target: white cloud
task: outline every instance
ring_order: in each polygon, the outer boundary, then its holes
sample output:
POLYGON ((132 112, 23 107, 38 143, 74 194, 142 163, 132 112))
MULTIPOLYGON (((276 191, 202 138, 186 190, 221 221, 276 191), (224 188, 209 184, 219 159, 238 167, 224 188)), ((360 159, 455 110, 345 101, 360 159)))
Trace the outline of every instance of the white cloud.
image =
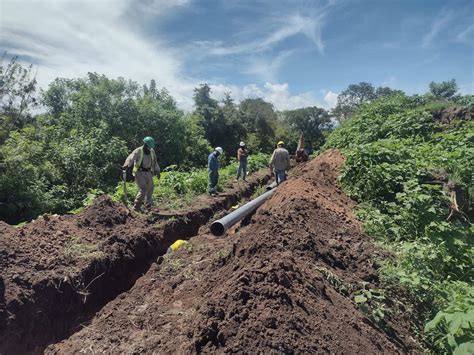
MULTIPOLYGON (((193 87, 197 83, 182 74, 182 62, 178 53, 164 45, 160 39, 155 37, 151 39, 140 33, 133 26, 132 20, 125 18, 134 2, 130 0, 77 1, 71 0, 43 2, 45 1, 23 0, 21 1, 1 1, 1 29, 0 46, 10 54, 24 56, 36 65, 38 72, 37 78, 41 87, 45 87, 57 77, 83 77, 89 72, 96 72, 115 78, 120 76, 133 79, 144 84, 154 77, 159 86, 166 86, 182 107, 190 107, 193 87)), ((143 4, 158 11, 159 5, 162 12, 174 5, 171 1, 155 0, 143 4)), ((178 0, 177 5, 182 6, 186 3, 178 0)))
MULTIPOLYGON (((112 78, 123 77, 146 83, 155 78, 159 87, 166 87, 182 109, 191 110, 193 105, 193 89, 206 79, 189 77, 184 74, 184 63, 187 58, 182 56, 182 48, 172 48, 156 33, 151 37, 141 31, 143 18, 149 16, 159 21, 160 17, 175 8, 186 6, 191 0, 150 0, 137 3, 132 0, 52 0, 48 1, 32 0, 0 0, 0 47, 10 54, 24 57, 25 64, 34 63, 40 87, 45 88, 57 77, 75 78, 86 76, 88 72, 96 72, 112 78)), ((263 85, 251 84, 240 86, 212 85, 215 97, 223 97, 225 91, 231 91, 236 102, 249 97, 260 97, 273 103, 277 109, 283 110, 316 105, 321 107, 311 91, 295 95, 290 93, 288 84, 273 84, 283 63, 294 51, 281 51, 277 56, 269 60, 255 53, 246 59, 249 64, 246 71, 267 82, 263 85)), ((322 11, 318 16, 313 17, 297 15, 287 17, 279 26, 262 38, 250 43, 250 48, 257 51, 264 50, 289 37, 301 33, 311 40, 321 52, 324 48, 320 32, 324 16, 322 11)))
POLYGON ((443 9, 436 17, 432 22, 429 31, 423 36, 422 43, 422 48, 427 48, 431 46, 434 40, 438 35, 455 17, 453 11, 449 10, 443 9))
POLYGON ((472 24, 466 28, 462 31, 456 36, 456 40, 460 42, 464 42, 471 43, 471 45, 474 41, 474 24, 472 24))
POLYGON ((330 90, 328 91, 327 91, 324 97, 324 102, 325 100, 326 104, 325 108, 327 109, 331 109, 335 107, 337 103, 337 101, 338 93, 337 93, 330 90))
POLYGON ((155 15, 159 15, 171 8, 176 7, 181 7, 189 4, 192 0, 143 0, 139 1, 134 2, 142 11, 146 13, 155 15))
POLYGON ((261 79, 265 81, 276 81, 280 69, 288 57, 292 55, 294 51, 283 51, 276 56, 268 60, 266 58, 256 57, 251 57, 247 66, 242 73, 254 75, 261 79))
POLYGON ((231 96, 238 102, 248 98, 261 98, 268 102, 272 103, 277 110, 286 110, 312 106, 322 107, 322 105, 317 101, 312 92, 308 92, 296 95, 292 95, 290 92, 288 83, 276 84, 266 82, 263 86, 261 85, 251 84, 243 86, 225 85, 221 84, 215 85, 211 85, 212 92, 214 97, 219 100, 223 98, 226 92, 231 92, 231 96))
POLYGON ((290 16, 283 16, 277 22, 276 26, 273 17, 266 27, 274 28, 268 33, 262 34, 253 32, 247 34, 245 39, 240 43, 235 45, 227 46, 221 41, 196 41, 195 43, 198 47, 199 51, 208 55, 214 55, 221 56, 248 53, 256 53, 265 51, 271 49, 277 44, 288 38, 301 34, 307 37, 317 48, 322 54, 324 50, 324 45, 321 36, 321 31, 326 13, 323 12, 315 16, 303 16, 299 14, 295 14, 290 16))

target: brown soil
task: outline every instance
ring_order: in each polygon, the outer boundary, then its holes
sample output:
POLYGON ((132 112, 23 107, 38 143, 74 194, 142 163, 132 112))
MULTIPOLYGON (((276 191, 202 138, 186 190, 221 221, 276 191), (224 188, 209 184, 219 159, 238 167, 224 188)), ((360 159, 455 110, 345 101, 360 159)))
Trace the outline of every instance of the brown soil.
POLYGON ((269 179, 267 171, 254 175, 248 184, 235 184, 226 194, 216 198, 201 197, 185 210, 174 212, 161 213, 157 209, 147 216, 133 214, 123 205, 115 203, 108 197, 102 196, 80 214, 67 216, 45 215, 21 228, 16 228, 0 221, 0 354, 41 353, 48 344, 59 341, 74 332, 81 323, 87 321, 93 314, 118 295, 132 287, 136 280, 147 271, 157 256, 164 254, 168 246, 177 239, 186 239, 197 234, 200 226, 205 223, 218 211, 231 206, 244 197, 250 197, 254 190, 269 179))
POLYGON ((435 119, 439 120, 442 124, 448 125, 457 120, 465 121, 469 121, 474 119, 474 107, 458 107, 454 106, 456 107, 452 107, 444 109, 439 112, 434 114, 435 119))
POLYGON ((299 168, 290 180, 282 184, 271 198, 259 210, 247 226, 234 228, 225 237, 217 238, 208 235, 205 230, 191 241, 191 247, 159 258, 131 289, 110 302, 98 312, 89 324, 66 340, 48 347, 46 353, 98 352, 113 353, 187 353, 203 352, 274 353, 403 353, 412 350, 408 332, 404 325, 392 326, 390 335, 379 329, 360 312, 352 300, 354 290, 363 287, 374 287, 377 283, 376 258, 388 257, 386 253, 374 247, 360 229, 358 222, 352 213, 353 202, 336 187, 336 177, 344 159, 337 151, 328 151, 299 168))

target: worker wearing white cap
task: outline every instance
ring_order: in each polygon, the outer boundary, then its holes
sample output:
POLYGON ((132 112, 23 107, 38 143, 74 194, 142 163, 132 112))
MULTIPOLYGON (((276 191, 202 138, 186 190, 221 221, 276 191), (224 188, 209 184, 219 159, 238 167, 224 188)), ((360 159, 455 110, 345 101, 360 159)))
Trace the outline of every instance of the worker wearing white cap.
POLYGON ((214 151, 208 156, 208 163, 209 185, 209 194, 212 196, 216 196, 218 195, 217 191, 217 187, 219 175, 218 171, 219 167, 219 162, 218 157, 223 153, 223 149, 220 147, 216 147, 214 151))
POLYGON ((248 152, 245 143, 241 141, 238 148, 237 153, 238 168, 237 172, 236 181, 238 181, 242 173, 243 180, 246 182, 247 170, 247 162, 248 152))

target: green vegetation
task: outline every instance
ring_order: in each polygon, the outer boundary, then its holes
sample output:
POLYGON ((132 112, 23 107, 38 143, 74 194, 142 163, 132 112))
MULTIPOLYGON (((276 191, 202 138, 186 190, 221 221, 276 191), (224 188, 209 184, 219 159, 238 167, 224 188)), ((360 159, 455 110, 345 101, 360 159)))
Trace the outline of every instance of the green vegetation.
MULTIPOLYGON (((23 68, 14 57, 7 64, 3 55, 0 65, 0 220, 17 223, 34 218, 43 213, 76 213, 101 193, 112 194, 115 199, 132 201, 137 193, 137 185, 128 182, 126 197, 121 182, 121 166, 130 151, 140 145, 144 136, 153 136, 158 142, 158 158, 163 171, 160 181, 155 179, 154 202, 161 208, 175 209, 188 205, 195 196, 206 192, 208 181, 206 163, 213 146, 223 146, 225 153, 221 158, 219 190, 228 185, 236 173, 235 153, 239 142, 244 140, 251 151, 247 171, 252 172, 268 165, 268 157, 278 140, 284 140, 291 153, 295 151, 298 136, 304 132, 307 148, 340 148, 347 158, 339 183, 349 195, 360 203, 357 212, 366 232, 397 257, 383 261, 380 271, 380 289, 358 289, 354 300, 370 319, 385 328, 387 319, 402 312, 413 321, 414 331, 435 352, 474 353, 474 239, 473 214, 474 186, 474 122, 457 118, 445 124, 438 119, 440 110, 456 106, 474 106, 474 95, 459 96, 455 80, 429 84, 429 93, 422 96, 407 96, 400 91, 363 82, 351 85, 339 95, 336 107, 331 112, 315 107, 279 112, 269 103, 260 98, 245 99, 236 105, 229 92, 221 102, 211 97, 211 88, 205 83, 194 89, 194 111, 184 113, 165 89, 158 89, 154 80, 143 86, 124 78, 112 79, 93 73, 84 78, 54 80, 45 91, 38 94, 31 67, 23 68), (331 118, 341 125, 330 134, 331 118)), ((88 245, 72 239, 64 251, 67 256, 78 258, 101 257, 98 245, 88 245)), ((344 284, 327 270, 321 269, 323 275, 341 294, 349 294, 357 286, 344 284)), ((170 269, 180 269, 179 261, 169 261, 170 269)))
POLYGON ((99 244, 86 243, 82 241, 80 237, 72 237, 68 244, 66 246, 64 250, 64 255, 69 258, 76 259, 74 258, 89 259, 98 259, 103 258, 105 254, 99 250, 99 244))
POLYGON ((472 353, 474 345, 474 288, 473 284, 474 238, 474 228, 471 223, 473 216, 474 180, 474 121, 456 120, 447 125, 435 120, 436 112, 445 107, 453 106, 453 101, 473 104, 472 97, 457 97, 442 85, 436 85, 431 89, 443 87, 449 93, 443 94, 410 97, 400 94, 379 98, 372 102, 361 105, 352 118, 347 120, 329 136, 325 148, 340 148, 346 157, 346 163, 340 178, 340 184, 346 192, 360 203, 356 213, 363 222, 365 231, 377 241, 396 255, 396 259, 384 261, 380 270, 381 290, 360 293, 355 301, 364 307, 371 303, 370 312, 375 320, 383 325, 383 318, 397 309, 386 310, 384 299, 398 300, 404 303, 403 307, 395 307, 406 316, 410 316, 415 327, 415 334, 423 334, 423 340, 436 352, 472 353), (450 98, 451 102, 431 101, 438 97, 450 98))
MULTIPOLYGON (((32 67, 24 68, 14 58, 7 62, 5 54, 0 63, 0 219, 12 224, 32 219, 43 213, 65 213, 83 206, 85 199, 100 192, 113 194, 121 175, 121 167, 129 152, 142 144, 143 136, 153 136, 157 141, 158 160, 161 167, 168 168, 156 191, 157 200, 173 207, 187 202, 191 195, 204 192, 207 179, 205 169, 208 155, 214 146, 222 146, 227 154, 221 158, 223 165, 231 164, 221 171, 221 183, 225 182, 235 171, 231 163, 240 141, 245 141, 252 155, 272 153, 276 141, 282 139, 288 142, 290 150, 296 149, 296 138, 303 129, 312 128, 308 143, 316 148, 325 140, 322 132, 331 127, 327 112, 318 108, 308 108, 294 116, 291 111, 277 112, 272 104, 260 99, 247 99, 235 105, 229 93, 221 103, 212 98, 210 86, 204 84, 194 90, 195 111, 188 113, 181 111, 166 89, 158 89, 154 79, 146 86, 122 78, 110 79, 103 75, 89 73, 86 78, 56 78, 46 90, 38 93, 32 67), (185 198, 178 202, 173 193, 185 198)), ((254 163, 259 159, 252 159, 250 169, 254 163)), ((130 184, 130 192, 135 188, 130 184)))
MULTIPOLYGON (((190 172, 181 172, 176 170, 176 166, 169 166, 161 175, 161 179, 154 178, 154 184, 153 203, 161 209, 175 209, 183 207, 187 205, 198 195, 206 193, 208 188, 208 173, 206 168, 198 169, 194 169, 190 172)), ((223 191, 223 186, 235 179, 237 164, 234 158, 231 163, 219 170, 220 178, 219 177, 218 191, 223 191)), ((260 153, 249 156, 248 161, 248 173, 253 173, 262 168, 268 166, 269 155, 260 153)), ((138 186, 134 183, 127 183, 127 200, 132 203, 138 191, 138 186)), ((125 197, 123 187, 123 183, 119 183, 113 198, 118 201, 124 201, 125 197)))

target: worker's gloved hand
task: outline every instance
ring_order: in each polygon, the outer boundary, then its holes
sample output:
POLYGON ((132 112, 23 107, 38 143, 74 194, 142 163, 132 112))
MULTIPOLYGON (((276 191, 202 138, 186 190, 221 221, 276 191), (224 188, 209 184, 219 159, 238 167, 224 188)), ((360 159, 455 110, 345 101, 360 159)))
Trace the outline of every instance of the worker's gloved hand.
POLYGON ((127 178, 127 170, 125 169, 123 170, 122 171, 122 176, 123 180, 126 180, 127 178))

